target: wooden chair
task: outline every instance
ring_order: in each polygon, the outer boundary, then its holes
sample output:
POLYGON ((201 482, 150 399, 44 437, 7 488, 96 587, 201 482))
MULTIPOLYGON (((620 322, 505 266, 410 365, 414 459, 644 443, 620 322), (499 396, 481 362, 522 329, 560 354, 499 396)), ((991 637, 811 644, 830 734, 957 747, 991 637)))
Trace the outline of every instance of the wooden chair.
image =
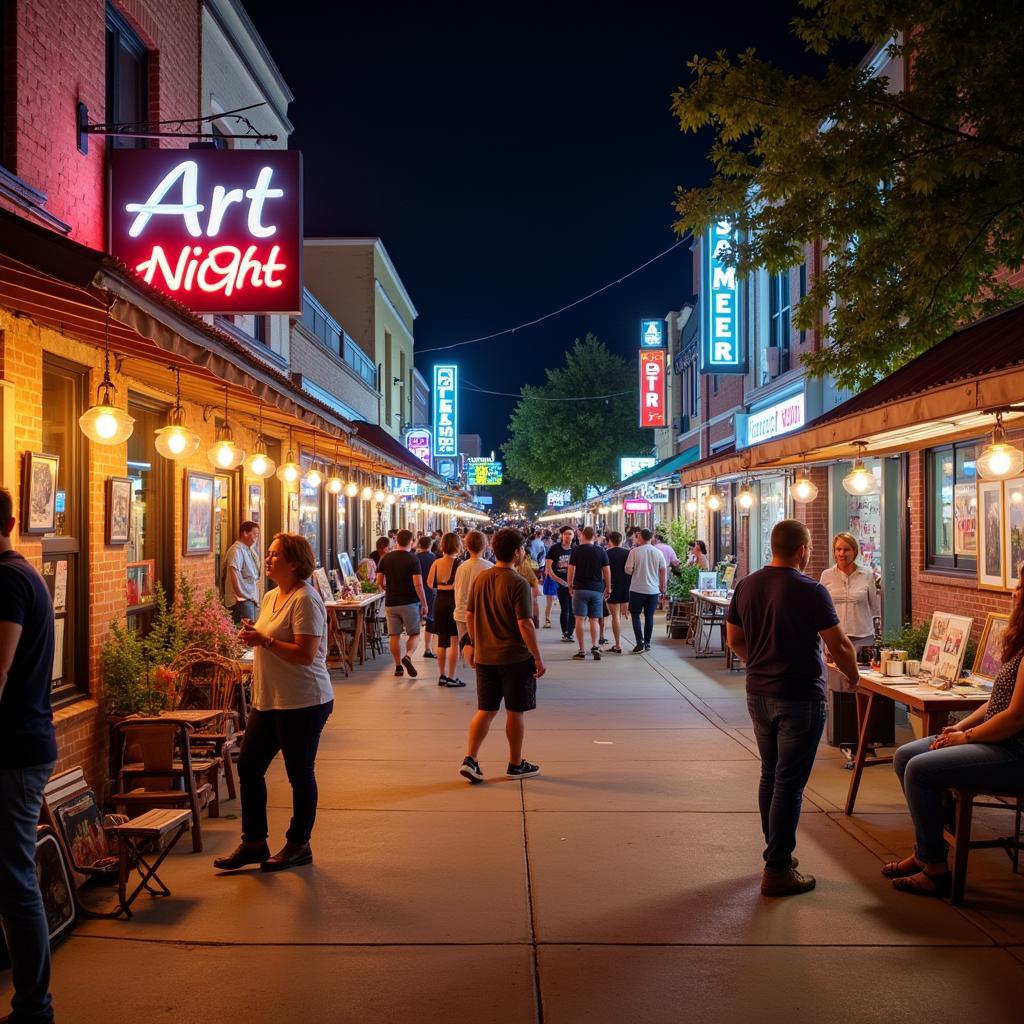
POLYGON ((102 821, 94 792, 89 788, 81 766, 52 776, 45 788, 42 817, 55 833, 66 861, 76 877, 85 880, 96 877, 118 882, 118 904, 112 911, 98 912, 82 905, 78 892, 79 886, 74 886, 74 898, 79 909, 85 916, 111 918, 122 914, 131 917, 131 905, 143 889, 157 896, 169 895, 170 891, 159 878, 157 870, 189 826, 190 811, 169 809, 151 811, 138 818, 118 820, 124 816, 109 815, 102 821), (128 893, 128 882, 133 870, 138 872, 140 881, 132 892, 128 893))
POLYGON ((170 807, 189 808, 194 852, 201 852, 203 848, 200 815, 203 808, 208 806, 211 817, 218 816, 217 776, 221 763, 218 759, 193 759, 190 745, 191 723, 168 718, 157 720, 128 719, 114 725, 112 746, 117 767, 111 805, 125 808, 164 809, 170 807))
POLYGON ((952 905, 963 904, 969 854, 972 849, 1000 848, 1005 850, 1010 859, 1014 873, 1020 873, 1020 853, 1024 846, 1021 835, 1022 817, 1024 813, 1024 790, 1006 791, 982 790, 956 787, 947 790, 954 803, 953 829, 945 829, 944 837, 951 848, 953 856, 951 898, 952 905), (971 840, 971 833, 974 807, 991 808, 1012 812, 1014 816, 1013 834, 1009 836, 990 840, 971 840))
POLYGON ((689 642, 690 634, 692 627, 692 601, 685 602, 672 600, 669 604, 665 622, 666 628, 666 636, 671 636, 674 627, 684 626, 686 631, 682 639, 689 642))

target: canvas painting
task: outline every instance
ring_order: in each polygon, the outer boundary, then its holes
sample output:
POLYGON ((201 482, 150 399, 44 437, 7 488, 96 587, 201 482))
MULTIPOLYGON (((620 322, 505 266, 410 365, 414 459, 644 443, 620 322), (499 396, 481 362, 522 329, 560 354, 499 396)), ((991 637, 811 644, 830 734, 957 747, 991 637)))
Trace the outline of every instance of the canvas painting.
POLYGON ((20 526, 22 533, 50 533, 56 529, 56 511, 59 456, 39 453, 26 452, 24 456, 24 474, 22 492, 23 506, 20 526))
POLYGON ((132 479, 127 477, 109 477, 106 482, 106 530, 105 543, 109 545, 120 545, 127 544, 130 534, 130 514, 132 499, 132 479))
POLYGON ((213 550, 214 486, 214 477, 209 474, 187 470, 185 476, 185 512, 184 555, 210 554, 213 550))
POLYGON ((973 668, 973 674, 994 680, 1002 666, 1002 644, 1009 622, 1009 616, 996 613, 989 613, 977 651, 973 668))
POLYGON ((1001 481, 982 481, 977 484, 979 512, 978 531, 978 587, 984 589, 1003 589, 1005 584, 1003 557, 1003 486, 1001 481))
POLYGON ((1005 585, 1011 590, 1019 579, 1024 561, 1024 478, 1016 478, 1004 482, 1004 499, 1006 574, 1005 585))
POLYGON ((931 626, 922 661, 922 673, 937 679, 955 680, 959 677, 973 620, 968 617, 937 611, 933 615, 931 626))

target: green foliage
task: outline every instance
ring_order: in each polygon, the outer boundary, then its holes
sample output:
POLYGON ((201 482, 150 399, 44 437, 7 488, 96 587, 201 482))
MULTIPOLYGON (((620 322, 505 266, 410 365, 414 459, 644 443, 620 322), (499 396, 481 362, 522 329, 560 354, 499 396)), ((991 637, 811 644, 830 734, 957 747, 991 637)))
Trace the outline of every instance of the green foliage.
POLYGON ((510 474, 537 492, 567 488, 572 490, 574 499, 583 499, 587 485, 604 488, 617 480, 619 456, 650 450, 652 436, 637 426, 638 386, 636 370, 589 333, 583 341, 578 339, 566 356, 564 367, 546 370, 548 382, 540 387, 526 386, 521 389, 522 398, 511 415, 508 441, 502 446, 510 474), (579 398, 605 395, 616 396, 581 402, 579 398))
POLYGON ((668 575, 667 590, 668 595, 671 599, 679 601, 688 601, 692 599, 691 591, 697 587, 699 569, 698 565, 683 564, 679 567, 678 572, 670 571, 668 575))
POLYGON ((103 683, 104 700, 109 712, 116 715, 125 715, 137 713, 156 714, 166 706, 166 693, 154 684, 153 664, 148 657, 144 641, 136 632, 115 622, 111 627, 111 635, 101 650, 100 667, 103 683))
POLYGON ((802 262, 805 246, 821 240, 825 265, 793 317, 796 327, 811 329, 821 324, 831 345, 803 358, 812 375, 832 374, 848 389, 868 386, 948 335, 957 326, 1018 301, 1024 294, 995 280, 1000 268, 1021 266, 1024 256, 1024 119, 1020 116, 1021 68, 1024 63, 1024 24, 1018 0, 871 3, 867 0, 800 0, 806 12, 793 21, 793 31, 810 51, 826 55, 838 44, 903 38, 888 51, 914 68, 909 84, 870 77, 869 71, 830 64, 822 76, 792 77, 748 51, 733 59, 722 52, 690 61, 692 80, 673 96, 673 111, 684 133, 712 129, 714 178, 707 188, 676 190, 677 230, 700 232, 719 218, 733 218, 741 233, 732 255, 741 275, 762 266, 775 273, 802 262))
POLYGON ((687 564, 689 549, 695 539, 696 531, 695 525, 689 523, 684 519, 662 520, 657 527, 657 533, 665 537, 666 541, 673 549, 681 564, 676 570, 670 570, 668 574, 667 593, 672 600, 687 601, 691 599, 690 590, 697 587, 699 566, 687 564))

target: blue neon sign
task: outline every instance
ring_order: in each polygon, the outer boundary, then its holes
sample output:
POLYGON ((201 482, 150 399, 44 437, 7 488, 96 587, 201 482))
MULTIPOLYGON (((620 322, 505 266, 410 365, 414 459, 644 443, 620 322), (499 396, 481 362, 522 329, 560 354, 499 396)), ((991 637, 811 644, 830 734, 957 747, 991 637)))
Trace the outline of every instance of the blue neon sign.
POLYGON ((640 321, 640 349, 660 349, 665 347, 665 320, 649 320, 640 321))
POLYGON ((456 458, 458 454, 458 415, 457 366, 452 364, 434 366, 433 391, 433 454, 440 458, 456 458))
POLYGON ((741 333, 741 292, 734 267, 726 264, 732 244, 734 227, 731 221, 721 219, 708 229, 704 242, 704 260, 702 318, 701 371, 705 373, 741 374, 746 372, 746 362, 741 333))

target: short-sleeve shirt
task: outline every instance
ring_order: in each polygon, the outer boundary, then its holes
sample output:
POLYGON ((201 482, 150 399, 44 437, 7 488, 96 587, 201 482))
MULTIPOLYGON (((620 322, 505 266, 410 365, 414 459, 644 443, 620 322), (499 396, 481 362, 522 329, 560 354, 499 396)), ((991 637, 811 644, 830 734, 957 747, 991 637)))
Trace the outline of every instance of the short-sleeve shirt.
POLYGON ((415 556, 419 563, 422 582, 425 591, 428 589, 427 584, 427 580, 430 568, 437 557, 433 552, 428 550, 424 551, 418 551, 415 556))
POLYGON ((481 665, 502 665, 519 664, 531 657, 530 652, 519 631, 518 621, 532 619, 533 611, 531 588, 525 579, 515 570, 496 566, 476 578, 469 595, 467 609, 474 617, 472 635, 474 646, 474 660, 481 665))
POLYGON ((602 548, 593 543, 582 543, 571 550, 569 564, 574 567, 573 590, 604 591, 603 567, 609 564, 607 552, 602 548))
POLYGON ((453 617, 457 622, 465 623, 468 603, 473 584, 479 574, 495 569, 494 564, 481 557, 476 559, 471 558, 459 564, 455 576, 454 586, 455 606, 453 617))
POLYGON ((607 556, 611 574, 611 582, 613 593, 628 593, 630 578, 625 572, 625 565, 629 555, 629 551, 621 546, 607 548, 607 556))
POLYGON ((749 694, 786 699, 824 699, 826 691, 824 666, 819 635, 820 631, 839 625, 839 620, 828 590, 821 584, 793 568, 766 566, 738 581, 726 618, 727 622, 743 630, 748 653, 746 664, 746 689, 749 694))
POLYGON ((22 628, 0 702, 0 768, 27 768, 55 761, 57 754, 50 699, 54 649, 53 609, 48 589, 41 576, 19 552, 8 551, 0 554, 0 621, 19 624, 22 628))
POLYGON ((660 570, 667 567, 664 556, 653 544, 647 543, 633 547, 629 552, 624 568, 630 576, 630 592, 647 595, 659 594, 661 587, 661 579, 660 570))
POLYGON ((313 663, 307 666, 285 661, 270 649, 254 647, 252 702, 256 710, 283 710, 316 706, 333 700, 333 691, 326 663, 327 644, 326 611, 322 598, 308 582, 299 584, 286 598, 276 588, 264 594, 255 628, 261 633, 280 641, 293 642, 296 636, 321 636, 313 663))
POLYGON ((405 606, 419 603, 419 598, 412 577, 422 575, 418 557, 407 550, 397 550, 386 553, 378 564, 377 571, 385 576, 385 607, 405 606))
POLYGON ((235 567, 241 584, 239 588, 234 587, 230 572, 226 573, 225 588, 225 599, 228 607, 232 607, 235 603, 245 600, 258 601, 258 591, 257 587, 259 570, 255 553, 249 545, 240 540, 232 544, 226 553, 225 564, 227 568, 235 567))
POLYGON ((570 557, 573 547, 563 547, 559 542, 550 547, 545 558, 552 561, 552 572, 562 580, 567 582, 567 571, 570 557))
POLYGON ((661 552, 666 561, 667 566, 679 565, 679 560, 673 548, 666 543, 658 542, 654 542, 653 546, 661 552))

